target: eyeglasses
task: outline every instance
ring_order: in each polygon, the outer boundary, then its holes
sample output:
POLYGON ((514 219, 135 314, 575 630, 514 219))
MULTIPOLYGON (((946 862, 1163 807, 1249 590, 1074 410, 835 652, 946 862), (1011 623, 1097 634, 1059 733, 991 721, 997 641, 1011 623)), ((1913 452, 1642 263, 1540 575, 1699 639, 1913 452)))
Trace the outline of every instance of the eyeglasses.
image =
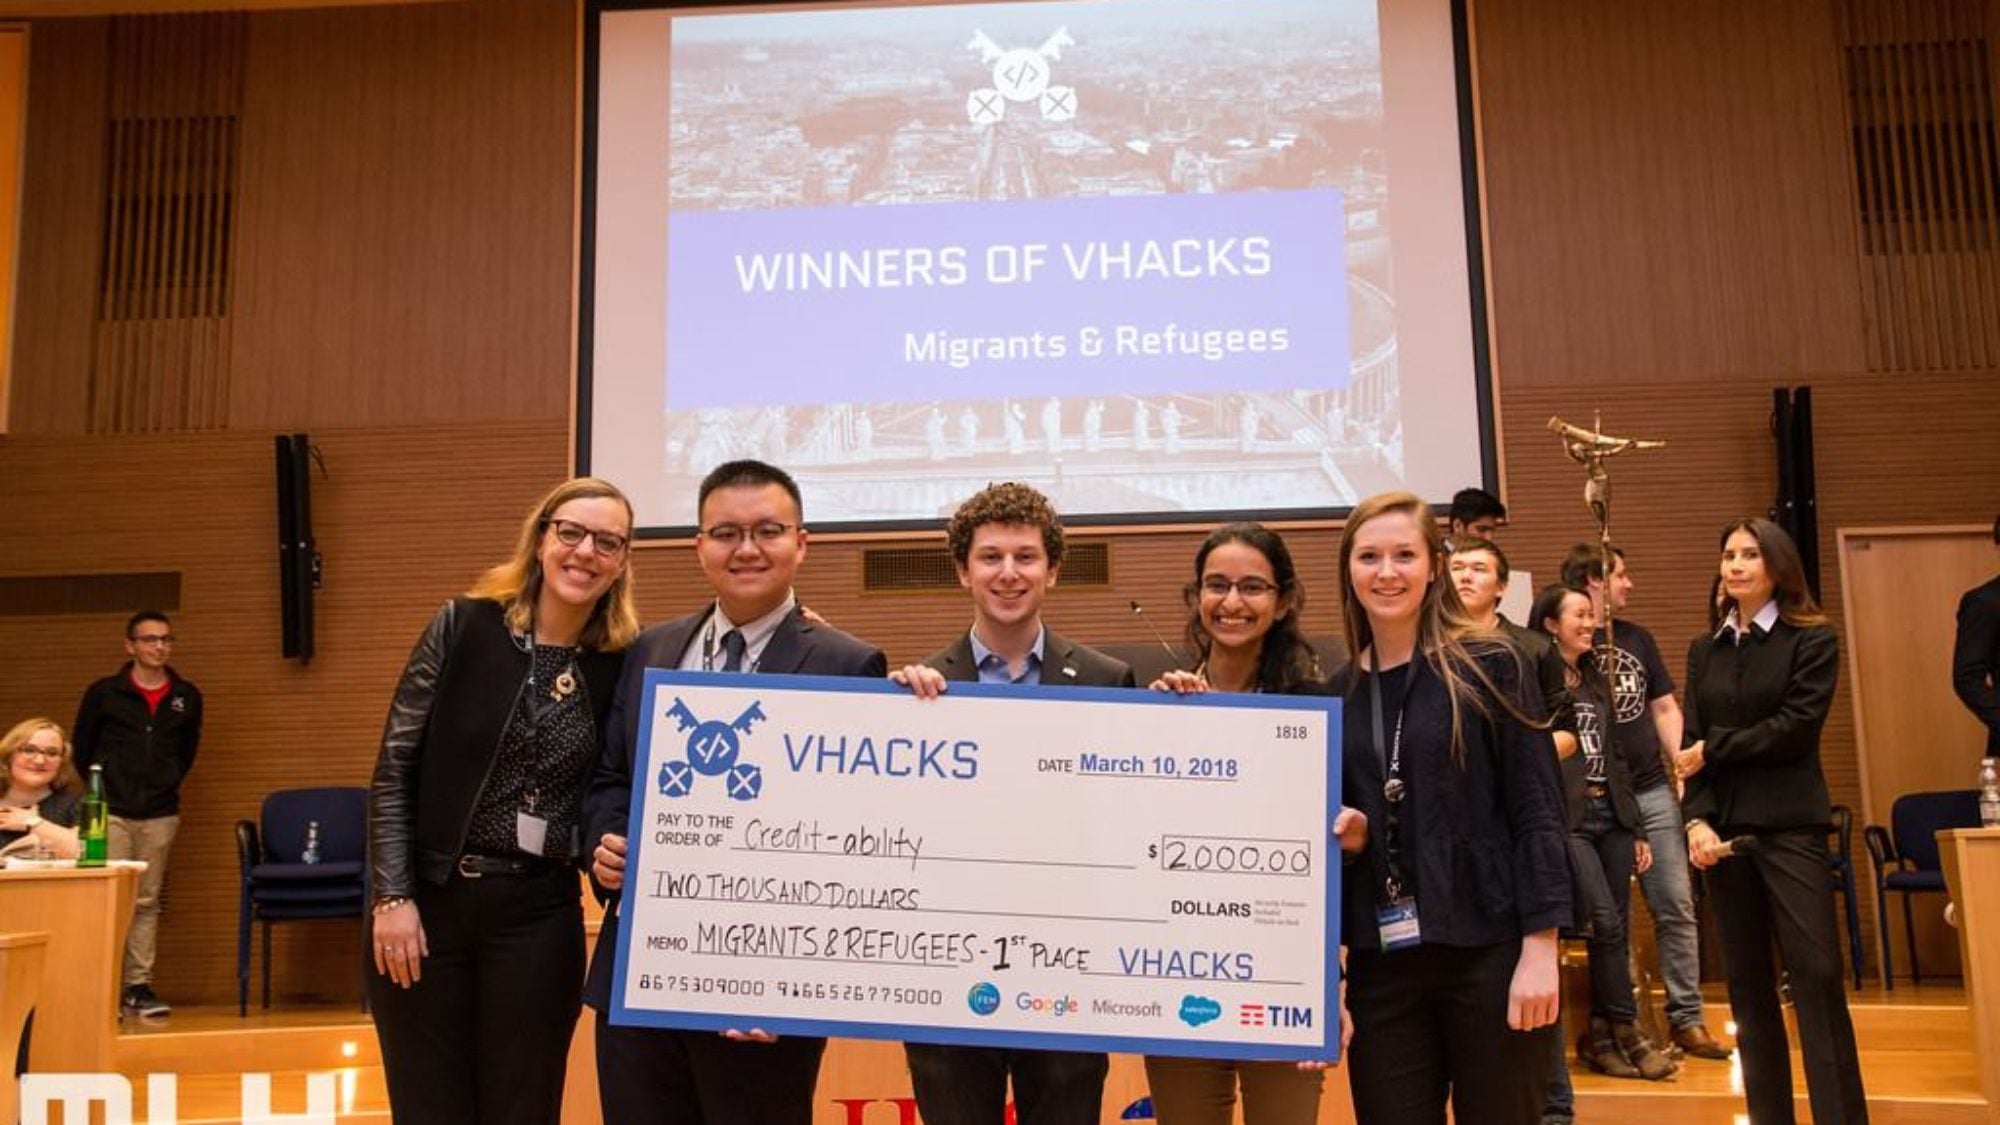
POLYGON ((761 545, 774 544, 796 529, 797 525, 787 524, 775 521, 764 521, 753 525, 733 524, 720 524, 704 529, 700 534, 705 538, 721 546, 733 548, 741 544, 747 538, 751 538, 761 545))
POLYGON ((147 634, 145 635, 134 635, 128 638, 134 645, 156 645, 171 646, 175 640, 173 634, 147 634))
POLYGON ((627 537, 613 532, 594 530, 580 523, 563 519, 551 518, 544 522, 562 545, 571 548, 580 547, 587 537, 591 540, 598 555, 615 556, 623 552, 629 543, 627 537))
POLYGON ((59 748, 52 749, 31 745, 24 745, 15 752, 19 755, 47 760, 60 760, 63 756, 63 751, 59 748))
POLYGON ((1233 580, 1216 575, 1203 578, 1200 588, 1204 595, 1220 599, 1228 596, 1233 590, 1246 600, 1255 600, 1275 594, 1280 589, 1277 585, 1256 577, 1233 580))

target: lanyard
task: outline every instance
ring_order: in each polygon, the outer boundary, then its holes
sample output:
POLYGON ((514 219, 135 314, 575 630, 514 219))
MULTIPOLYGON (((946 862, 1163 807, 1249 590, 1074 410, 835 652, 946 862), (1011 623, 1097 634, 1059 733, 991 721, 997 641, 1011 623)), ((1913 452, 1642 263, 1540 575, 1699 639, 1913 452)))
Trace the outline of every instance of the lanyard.
POLYGON ((1408 668, 1405 685, 1397 707, 1393 741, 1385 737, 1384 708, 1378 656, 1371 644, 1369 655, 1369 674, 1373 747, 1384 776, 1383 792, 1386 808, 1384 839, 1387 868, 1383 889, 1385 900, 1393 903, 1402 897, 1403 884, 1399 866, 1398 809, 1408 790, 1401 776, 1401 751, 1404 716, 1411 687, 1410 678, 1414 676, 1414 658, 1408 668))

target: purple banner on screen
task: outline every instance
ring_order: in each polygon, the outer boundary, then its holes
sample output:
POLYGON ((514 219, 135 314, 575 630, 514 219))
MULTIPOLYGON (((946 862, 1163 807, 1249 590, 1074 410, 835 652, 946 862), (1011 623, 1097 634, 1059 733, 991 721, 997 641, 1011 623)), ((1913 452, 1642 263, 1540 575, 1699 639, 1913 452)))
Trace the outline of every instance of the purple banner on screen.
POLYGON ((983 396, 1090 395, 1346 386, 1350 368, 1344 213, 1338 190, 1310 190, 676 213, 668 219, 667 404, 670 409, 826 402, 905 402, 983 396))

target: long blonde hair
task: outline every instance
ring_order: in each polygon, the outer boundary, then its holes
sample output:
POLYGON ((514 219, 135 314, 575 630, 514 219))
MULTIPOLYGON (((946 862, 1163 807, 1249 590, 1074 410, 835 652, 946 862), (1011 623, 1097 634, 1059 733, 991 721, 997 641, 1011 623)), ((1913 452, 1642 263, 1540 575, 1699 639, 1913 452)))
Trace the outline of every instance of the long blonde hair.
POLYGON ((11 784, 11 765, 14 755, 23 748, 34 735, 45 729, 54 730, 62 746, 62 756, 57 776, 51 788, 53 792, 64 792, 81 786, 82 782, 73 760, 73 748, 62 727, 52 719, 37 716, 21 721, 0 737, 0 770, 6 770, 6 778, 0 781, 0 793, 11 784))
MULTIPOLYGON (((554 512, 572 500, 605 498, 617 501, 625 510, 628 530, 634 522, 631 502, 614 484, 597 477, 575 477, 554 487, 531 510, 522 525, 512 558, 486 571, 466 596, 496 601, 502 606, 509 628, 526 633, 532 626, 533 612, 543 579, 539 548, 554 512)), ((635 639, 640 629, 634 597, 629 542, 618 574, 595 605, 578 638, 581 645, 601 651, 621 651, 635 639)))
POLYGON ((1526 669, 1511 646, 1475 626, 1447 575, 1443 535, 1428 504, 1410 492, 1387 492, 1368 497, 1355 507, 1344 524, 1339 551, 1342 608, 1350 665, 1358 676, 1361 652, 1373 644, 1372 627, 1355 591, 1350 567, 1357 533, 1367 522, 1384 515, 1405 514, 1415 522, 1425 541, 1430 577, 1419 612, 1415 651, 1445 684, 1451 708, 1451 753, 1454 761, 1463 762, 1462 701, 1469 701, 1482 717, 1489 715, 1489 698, 1514 718, 1530 725, 1543 725, 1520 711, 1479 664, 1478 656, 1490 651, 1514 653, 1519 673, 1526 669), (1467 681, 1476 681, 1487 690, 1475 692, 1467 681))

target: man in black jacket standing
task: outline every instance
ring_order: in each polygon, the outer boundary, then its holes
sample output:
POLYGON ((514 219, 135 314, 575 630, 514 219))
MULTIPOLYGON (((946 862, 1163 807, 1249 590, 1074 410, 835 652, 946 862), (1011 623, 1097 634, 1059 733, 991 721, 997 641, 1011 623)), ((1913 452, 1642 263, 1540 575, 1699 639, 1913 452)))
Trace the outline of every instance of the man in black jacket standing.
MULTIPOLYGON (((1961 599, 1957 612, 1957 629, 1952 668, 1954 690, 1960 699, 1987 728, 1985 756, 2000 756, 2000 575, 1987 582, 1966 592, 1961 599)), ((1994 544, 2000 548, 2000 517, 1996 517, 1993 530, 1994 544)))
POLYGON ((152 990, 160 901, 169 856, 179 823, 178 789, 193 764, 198 749, 203 717, 201 692, 168 664, 174 640, 167 615, 150 609, 134 614, 127 622, 125 648, 131 659, 116 673, 93 683, 84 693, 73 728, 75 759, 80 770, 102 765, 109 816, 108 858, 145 861, 123 959, 121 1013, 147 1018, 164 1018, 171 1010, 152 990))

